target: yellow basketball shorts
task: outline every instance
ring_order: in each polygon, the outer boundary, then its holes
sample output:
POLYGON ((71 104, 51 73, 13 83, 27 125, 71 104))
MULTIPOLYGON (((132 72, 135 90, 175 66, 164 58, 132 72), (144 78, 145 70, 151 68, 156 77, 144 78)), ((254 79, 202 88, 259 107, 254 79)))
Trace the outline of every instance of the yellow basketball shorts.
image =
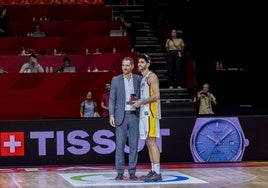
POLYGON ((155 118, 151 116, 147 116, 147 117, 140 118, 139 123, 140 140, 141 139, 146 139, 148 137, 155 138, 159 138, 160 136, 160 123, 158 118, 155 118))

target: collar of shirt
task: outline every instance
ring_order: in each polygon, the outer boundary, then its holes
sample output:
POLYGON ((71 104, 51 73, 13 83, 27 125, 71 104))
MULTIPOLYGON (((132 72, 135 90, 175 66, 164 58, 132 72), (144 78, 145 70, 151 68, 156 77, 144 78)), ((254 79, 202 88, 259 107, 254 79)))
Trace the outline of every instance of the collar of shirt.
MULTIPOLYGON (((126 102, 130 100, 131 93, 132 94, 134 94, 134 86, 132 74, 131 75, 131 76, 129 80, 124 76, 124 80, 125 92, 125 96, 126 100, 125 100, 126 102)), ((132 105, 126 104, 125 106, 125 110, 128 111, 136 110, 136 108, 132 105)))

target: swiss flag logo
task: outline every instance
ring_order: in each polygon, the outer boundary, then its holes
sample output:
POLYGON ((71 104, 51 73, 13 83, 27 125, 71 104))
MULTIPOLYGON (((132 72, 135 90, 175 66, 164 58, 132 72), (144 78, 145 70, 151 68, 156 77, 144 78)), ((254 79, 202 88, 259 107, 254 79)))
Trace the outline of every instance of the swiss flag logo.
POLYGON ((1 149, 0 156, 24 156, 24 132, 2 132, 0 133, 1 149))

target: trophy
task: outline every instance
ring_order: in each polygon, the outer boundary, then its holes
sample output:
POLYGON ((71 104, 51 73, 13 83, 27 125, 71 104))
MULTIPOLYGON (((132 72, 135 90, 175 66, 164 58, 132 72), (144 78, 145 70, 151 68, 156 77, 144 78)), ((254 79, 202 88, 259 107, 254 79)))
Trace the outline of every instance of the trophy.
POLYGON ((127 104, 130 105, 134 104, 134 101, 138 99, 137 98, 136 94, 130 94, 130 98, 128 102, 127 100, 127 104))

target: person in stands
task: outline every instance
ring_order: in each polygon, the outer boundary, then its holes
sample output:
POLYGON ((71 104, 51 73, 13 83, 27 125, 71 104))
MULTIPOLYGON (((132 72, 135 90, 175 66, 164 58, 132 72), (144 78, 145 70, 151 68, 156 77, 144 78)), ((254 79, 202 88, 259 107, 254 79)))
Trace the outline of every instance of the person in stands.
POLYGON ((198 111, 198 115, 213 115, 215 114, 213 108, 217 103, 215 96, 210 92, 210 87, 208 83, 204 83, 203 86, 202 90, 197 93, 197 97, 194 98, 193 102, 197 104, 198 111))
POLYGON ((44 37, 48 35, 43 31, 41 29, 41 24, 40 23, 36 23, 35 25, 35 29, 31 34, 32 37, 44 37))
POLYGON ((106 91, 102 94, 101 99, 101 107, 103 111, 102 116, 103 117, 108 117, 109 115, 109 97, 111 85, 110 83, 106 83, 105 86, 106 91))
POLYGON ((71 61, 70 57, 66 56, 64 57, 63 57, 62 61, 63 61, 62 65, 61 65, 53 72, 58 72, 56 73, 60 72, 64 72, 65 68, 67 67, 71 67, 71 61))
POLYGON ((87 118, 100 117, 100 115, 97 111, 97 105, 96 103, 93 99, 93 97, 92 92, 88 92, 86 96, 86 101, 85 99, 82 103, 81 101, 80 108, 80 116, 83 118, 87 118))
POLYGON ((4 7, 0 10, 0 37, 5 37, 10 35, 8 31, 8 26, 9 16, 8 9, 6 6, 4 7))
POLYGON ((183 53, 185 45, 185 44, 182 38, 180 37, 179 36, 178 31, 175 29, 171 29, 171 33, 169 38, 166 41, 165 45, 167 53, 167 61, 168 77, 168 81, 169 87, 170 89, 174 87, 181 88, 181 69, 183 61, 183 53))
POLYGON ((44 69, 38 61, 37 56, 37 55, 33 53, 29 57, 29 61, 23 64, 19 72, 20 73, 43 73, 44 71, 44 69))

